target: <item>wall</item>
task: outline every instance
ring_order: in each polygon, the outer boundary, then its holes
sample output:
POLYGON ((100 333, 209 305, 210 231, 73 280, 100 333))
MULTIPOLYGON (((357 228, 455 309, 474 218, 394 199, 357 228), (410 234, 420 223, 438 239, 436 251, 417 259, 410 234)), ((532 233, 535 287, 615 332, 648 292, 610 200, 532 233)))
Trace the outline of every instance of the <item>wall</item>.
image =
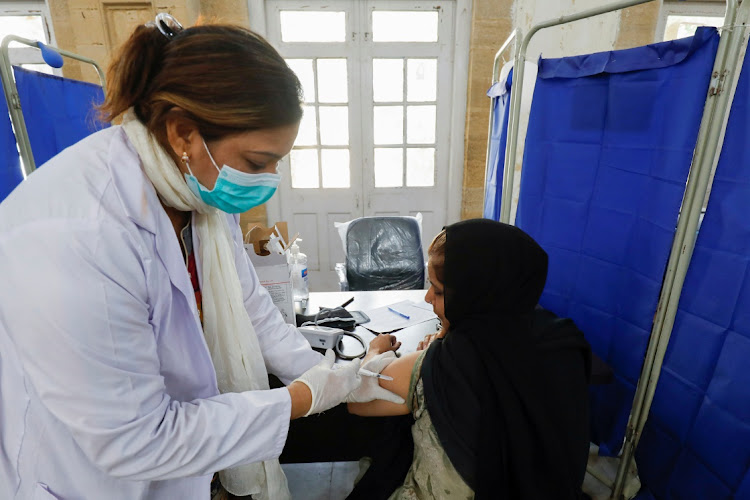
MULTIPOLYGON (((191 24, 198 17, 197 2, 189 0, 169 0, 156 2, 140 0, 56 0, 48 2, 55 32, 57 45, 62 48, 90 58, 96 61, 106 70, 110 55, 128 36, 137 25, 153 20, 157 12, 169 12, 186 24, 191 24)), ((98 78, 93 68, 89 65, 67 61, 62 71, 66 77, 90 81, 98 83, 98 78)))
POLYGON ((491 84, 494 55, 500 46, 513 30, 513 0, 474 0, 472 10, 472 19, 468 79, 467 111, 465 127, 464 168, 461 219, 481 217, 483 204, 487 139, 487 131, 489 116, 489 99, 485 94, 491 84))
MULTIPOLYGON (((516 25, 526 33, 531 26, 545 20, 581 11, 601 5, 601 0, 474 0, 470 55, 468 107, 466 121, 466 137, 462 210, 462 219, 481 217, 483 204, 487 131, 490 99, 485 96, 490 84, 494 54, 516 25)), ((535 62, 541 53, 546 57, 556 57, 638 46, 652 42, 658 18, 660 2, 656 1, 651 3, 577 22, 566 26, 550 28, 542 31, 533 38, 528 51, 527 60, 535 62)), ((525 85, 519 127, 519 144, 516 166, 518 172, 523 152, 522 142, 525 132, 532 91, 525 85)), ((516 174, 516 190, 521 176, 516 174)))
MULTIPOLYGON (((222 21, 247 26, 249 22, 247 3, 245 0, 159 0, 155 1, 141 0, 48 0, 58 47, 92 58, 106 69, 110 54, 126 39, 136 26, 153 20, 156 13, 167 12, 173 15, 185 26, 193 25, 200 17, 209 20, 222 21)), ((71 62, 64 66, 64 75, 71 78, 81 78, 88 81, 99 82, 92 67, 71 62)))

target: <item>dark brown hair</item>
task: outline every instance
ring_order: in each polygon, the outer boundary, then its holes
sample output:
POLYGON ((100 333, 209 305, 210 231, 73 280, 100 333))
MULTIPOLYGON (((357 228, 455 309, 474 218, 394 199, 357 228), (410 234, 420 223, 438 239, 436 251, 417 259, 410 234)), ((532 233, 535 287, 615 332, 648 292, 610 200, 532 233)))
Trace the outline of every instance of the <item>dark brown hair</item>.
POLYGON ((214 140, 230 134, 294 124, 302 118, 300 81, 272 46, 260 36, 244 28, 228 25, 213 24, 195 26, 179 30, 170 40, 153 25, 140 25, 116 54, 108 68, 106 98, 100 109, 103 120, 111 121, 133 106, 138 117, 163 145, 166 140, 164 128, 167 114, 175 107, 181 108, 188 117, 196 122, 202 136, 207 140, 214 140))
POLYGON ((441 283, 444 283, 444 269, 445 257, 446 235, 446 230, 442 230, 432 241, 428 249, 428 255, 436 276, 441 283))

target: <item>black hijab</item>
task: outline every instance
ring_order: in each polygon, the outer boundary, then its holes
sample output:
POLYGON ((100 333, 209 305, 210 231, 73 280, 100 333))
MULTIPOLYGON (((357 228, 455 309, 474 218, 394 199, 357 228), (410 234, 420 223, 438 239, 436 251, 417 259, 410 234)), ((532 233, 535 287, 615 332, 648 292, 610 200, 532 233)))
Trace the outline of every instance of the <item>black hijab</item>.
POLYGON ((519 500, 534 499, 580 499, 588 449, 588 380, 590 368, 590 347, 571 320, 560 320, 545 311, 535 309, 546 280, 548 255, 531 237, 516 227, 485 219, 474 219, 447 226, 444 268, 445 316, 450 323, 447 336, 429 347, 422 367, 426 404, 438 436, 451 462, 479 499, 490 498, 519 500))

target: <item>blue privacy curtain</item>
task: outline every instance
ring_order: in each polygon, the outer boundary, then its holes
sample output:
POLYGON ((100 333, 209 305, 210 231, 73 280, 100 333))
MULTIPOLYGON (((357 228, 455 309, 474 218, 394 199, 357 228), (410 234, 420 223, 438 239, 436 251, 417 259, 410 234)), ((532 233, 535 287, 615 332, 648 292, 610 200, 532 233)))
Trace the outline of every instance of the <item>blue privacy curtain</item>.
POLYGON ((673 330, 648 420, 636 456, 643 483, 660 499, 696 498, 705 499, 750 499, 750 319, 750 142, 750 69, 746 57, 728 122, 724 143, 707 207, 683 289, 673 330))
POLYGON ((96 120, 96 111, 93 107, 104 101, 101 86, 14 67, 14 72, 24 118, 35 162, 37 168, 62 150, 94 132, 108 126, 96 120))
POLYGON ((19 154, 17 150, 15 137, 13 133, 6 102, 3 97, 0 101, 0 154, 2 154, 2 161, 0 161, 0 203, 23 179, 23 175, 21 170, 19 154))
POLYGON ((483 217, 499 221, 500 215, 504 163, 509 115, 512 78, 513 70, 511 70, 507 77, 506 81, 497 82, 488 90, 487 94, 492 100, 492 105, 494 109, 493 123, 491 125, 490 137, 489 160, 490 165, 487 178, 485 182, 485 192, 483 217))
POLYGON ((534 237, 549 254, 549 274, 541 304, 559 315, 572 318, 585 334, 595 353, 614 369, 615 382, 591 388, 591 436, 602 454, 615 455, 620 449, 651 329, 697 135, 719 37, 714 28, 699 28, 694 37, 625 50, 558 59, 540 60, 525 148, 518 213, 516 224, 534 237))

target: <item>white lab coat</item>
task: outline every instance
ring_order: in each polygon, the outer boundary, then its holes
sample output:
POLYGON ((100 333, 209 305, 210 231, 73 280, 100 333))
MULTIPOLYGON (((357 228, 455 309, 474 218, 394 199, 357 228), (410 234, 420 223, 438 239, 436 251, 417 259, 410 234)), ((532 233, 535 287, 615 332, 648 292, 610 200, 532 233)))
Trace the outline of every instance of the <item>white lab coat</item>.
MULTIPOLYGON (((29 177, 0 206, 0 499, 207 499, 212 472, 238 465, 279 457, 288 432, 291 403, 287 389, 219 394, 211 360, 200 325, 193 291, 173 228, 141 166, 138 155, 119 126, 95 134, 62 152, 29 177)), ((244 251, 236 217, 229 215, 234 232, 235 258, 247 308, 259 340, 267 370, 287 383, 321 360, 294 327, 285 324, 256 275, 244 251)), ((194 249, 201 247, 194 230, 194 249)))

